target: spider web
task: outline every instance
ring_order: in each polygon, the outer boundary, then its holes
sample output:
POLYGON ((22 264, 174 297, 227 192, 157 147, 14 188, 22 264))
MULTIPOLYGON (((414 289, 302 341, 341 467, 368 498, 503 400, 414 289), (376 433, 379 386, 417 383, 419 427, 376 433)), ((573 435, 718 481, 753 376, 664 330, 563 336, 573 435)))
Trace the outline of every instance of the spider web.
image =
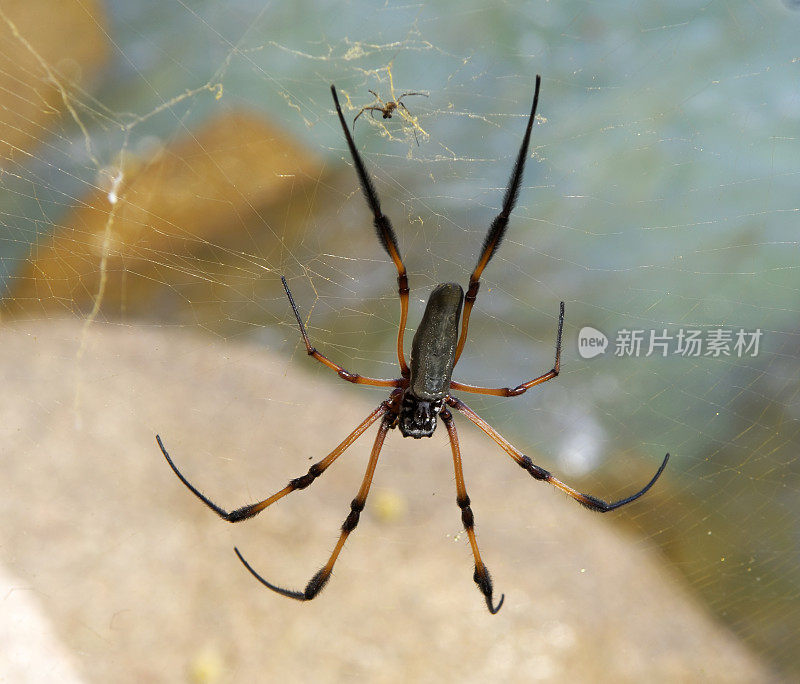
MULTIPOLYGON (((639 487, 669 450, 673 456, 664 479, 623 523, 655 545, 707 609, 773 666, 798 675, 798 560, 800 290, 797 279, 800 161, 798 3, 630 3, 517 2, 489 10, 481 2, 394 5, 240 2, 65 3, 60 28, 44 21, 49 9, 0 4, 3 139, 0 143, 0 309, 4 322, 78 317, 87 327, 104 322, 188 327, 227 344, 253 341, 298 362, 296 328, 278 279, 285 274, 318 348, 347 368, 369 376, 394 377, 397 310, 394 270, 376 241, 330 101, 329 84, 337 84, 348 121, 379 96, 385 103, 413 90, 430 96, 408 96, 389 120, 366 110, 353 130, 397 234, 412 286, 410 333, 433 285, 450 280, 466 283, 486 230, 500 203, 525 124, 536 72, 544 75, 539 111, 521 197, 502 247, 486 270, 457 379, 478 384, 513 385, 551 368, 559 301, 567 302, 562 376, 523 400, 471 399, 470 403, 512 441, 548 458, 547 467, 594 490, 639 487), (619 330, 673 334, 689 329, 762 331, 758 354, 616 356, 612 353, 619 330), (588 360, 578 354, 578 331, 589 325, 610 338, 607 354, 588 360)), ((331 381, 321 368, 315 382, 331 381)))

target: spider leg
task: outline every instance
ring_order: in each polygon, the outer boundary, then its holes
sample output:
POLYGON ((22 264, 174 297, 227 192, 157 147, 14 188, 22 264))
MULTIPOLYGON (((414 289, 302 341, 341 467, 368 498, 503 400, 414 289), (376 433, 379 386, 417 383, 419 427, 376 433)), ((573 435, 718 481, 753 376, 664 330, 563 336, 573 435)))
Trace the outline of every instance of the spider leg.
POLYGON ((410 111, 399 99, 397 102, 398 106, 403 108, 407 113, 409 117, 412 121, 412 130, 414 134, 415 140, 419 147, 419 142, 416 129, 417 125, 415 121, 413 116, 410 111))
POLYGON ((384 417, 379 428, 372 450, 367 468, 360 489, 350 505, 350 512, 342 525, 339 539, 327 562, 309 581, 303 591, 288 590, 277 586, 266 580, 249 565, 237 548, 233 548, 240 560, 255 578, 265 586, 286 597, 304 601, 312 600, 322 589, 329 579, 336 561, 349 535, 357 526, 361 512, 364 508, 373 478, 376 465, 387 433, 391 425, 391 421, 384 417))
POLYGON ((448 409, 444 409, 440 414, 447 429, 452 451, 456 481, 457 497, 456 501, 461 511, 462 522, 469 538, 475 563, 475 570, 473 579, 484 596, 490 613, 495 615, 500 609, 504 600, 504 593, 495 607, 493 603, 493 586, 489 571, 484 564, 481 558, 474 529, 474 518, 465 484, 457 432, 452 419, 452 415, 448 409))
POLYGON ((409 297, 409 288, 406 270, 399 252, 396 236, 389 219, 382 212, 377 194, 371 179, 357 150, 352 137, 344 119, 335 86, 331 85, 331 91, 337 112, 357 173, 363 194, 373 214, 373 220, 380 242, 392 260, 398 272, 398 290, 401 307, 401 314, 399 326, 397 346, 398 359, 402 376, 408 378, 409 370, 404 357, 403 346, 404 333, 408 315, 409 297))
POLYGON ((634 494, 614 502, 608 502, 588 494, 581 493, 559 480, 546 470, 534 464, 531 459, 512 445, 485 421, 460 400, 454 397, 448 397, 447 404, 458 410, 492 439, 524 469, 534 478, 552 484, 589 509, 598 512, 609 512, 634 501, 644 495, 660 477, 666 466, 670 455, 667 454, 652 479, 640 490, 634 494))
POLYGON ((170 467, 183 484, 199 499, 220 517, 230 522, 237 522, 251 518, 275 502, 294 491, 306 488, 317 478, 380 417, 384 415, 389 409, 389 402, 384 402, 376 409, 330 453, 324 458, 310 467, 306 474, 290 481, 288 485, 270 497, 257 503, 250 504, 228 512, 213 502, 190 483, 174 464, 158 435, 156 437, 159 446, 170 467))
POLYGON ((516 204, 522 179, 529 146, 532 128, 538 103, 541 77, 537 74, 532 107, 526 129, 510 179, 504 196, 502 209, 493 221, 484 241, 481 255, 475 268, 470 277, 469 287, 465 297, 461 331, 456 351, 456 363, 460 357, 466 340, 470 315, 480 287, 480 277, 484 269, 501 243, 508 224, 510 215, 516 204))
POLYGON ((353 128, 356 121, 361 115, 365 111, 371 111, 371 115, 374 119, 374 111, 383 111, 382 108, 373 106, 364 106, 356 116, 353 121, 353 128))
POLYGON ((503 388, 490 388, 472 385, 451 381, 450 388, 456 390, 479 394, 510 397, 517 396, 522 394, 532 387, 543 383, 557 377, 560 371, 560 361, 564 315, 564 302, 561 302, 557 337, 556 352, 554 366, 551 370, 529 381, 522 383, 514 388, 507 387, 503 388))
POLYGON ((340 378, 355 384, 362 384, 381 387, 399 387, 403 381, 402 379, 379 379, 362 376, 348 371, 336 364, 318 351, 311 344, 298 310, 287 284, 285 277, 281 276, 282 282, 296 318, 309 356, 313 356, 317 360, 336 372, 340 378))
POLYGON ((401 100, 407 96, 422 96, 429 97, 429 93, 417 92, 407 92, 402 94, 397 98, 396 102, 398 106, 401 105, 401 100))

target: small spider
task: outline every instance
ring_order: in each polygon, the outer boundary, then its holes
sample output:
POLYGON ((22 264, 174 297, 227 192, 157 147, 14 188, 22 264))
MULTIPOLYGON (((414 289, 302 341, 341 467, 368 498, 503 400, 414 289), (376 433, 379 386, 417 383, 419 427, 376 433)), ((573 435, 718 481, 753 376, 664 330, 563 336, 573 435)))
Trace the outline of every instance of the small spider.
POLYGON ((458 505, 474 558, 474 579, 492 615, 501 608, 504 594, 495 606, 490 574, 480 555, 474 528, 474 518, 464 479, 459 443, 451 409, 461 413, 500 446, 512 459, 535 479, 552 484, 590 510, 601 512, 612 511, 636 500, 648 491, 664 471, 669 458, 667 454, 652 479, 636 493, 614 502, 607 502, 591 495, 580 493, 537 465, 453 394, 452 390, 495 396, 514 397, 559 375, 564 309, 564 302, 560 304, 554 367, 544 374, 513 387, 491 388, 471 385, 451 380, 452 372, 465 346, 470 315, 480 287, 480 276, 502 240, 519 193, 539 96, 540 78, 537 74, 533 104, 523 139, 503 200, 503 207, 490 226, 465 296, 462 287, 455 283, 440 284, 431 293, 421 322, 413 339, 410 364, 405 361, 403 343, 409 304, 408 278, 390 221, 382 212, 374 186, 346 125, 334 85, 331 90, 337 112, 355 167, 363 193, 370 208, 379 240, 395 265, 401 306, 397 350, 401 378, 392 379, 369 378, 349 372, 326 357, 312 346, 285 278, 282 282, 299 327, 308 354, 351 383, 392 388, 391 395, 374 410, 330 453, 311 467, 306 474, 290 481, 285 487, 266 499, 228 512, 214 503, 190 483, 176 467, 158 436, 157 441, 170 467, 187 488, 217 515, 232 523, 251 518, 286 495, 309 486, 379 418, 380 424, 363 480, 342 527, 339 539, 327 562, 311 579, 303 590, 289 590, 268 582, 249 565, 236 547, 234 552, 252 575, 265 586, 284 596, 302 601, 314 599, 326 584, 347 538, 357 525, 368 495, 379 456, 388 430, 398 428, 403 437, 419 438, 432 436, 440 416, 448 433, 453 459, 458 505))
MULTIPOLYGON (((373 118, 376 111, 381 112, 383 119, 390 119, 396 109, 401 108, 405 110, 413 122, 413 117, 408 109, 402 101, 406 96, 423 96, 428 97, 428 94, 419 92, 412 92, 404 93, 394 101, 384 102, 380 96, 374 91, 370 89, 369 92, 375 97, 380 106, 376 105, 369 105, 362 108, 353 120, 353 130, 357 119, 366 111, 370 111, 373 118)), ((414 129, 415 141, 419 144, 415 124, 414 129)))

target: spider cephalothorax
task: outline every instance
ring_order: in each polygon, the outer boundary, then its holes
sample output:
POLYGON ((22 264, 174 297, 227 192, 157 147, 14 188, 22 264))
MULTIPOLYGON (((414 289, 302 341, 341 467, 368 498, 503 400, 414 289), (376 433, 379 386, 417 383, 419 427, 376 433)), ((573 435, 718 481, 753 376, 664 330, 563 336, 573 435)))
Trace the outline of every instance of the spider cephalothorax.
POLYGON ((420 399, 407 389, 403 394, 397 424, 403 436, 417 438, 432 437, 437 425, 437 416, 441 411, 444 405, 444 401, 440 399, 435 401, 420 399))
POLYGON ((466 342, 470 314, 479 290, 481 274, 501 242, 519 191, 539 95, 540 79, 537 75, 532 109, 500 211, 489 228, 477 263, 471 275, 466 295, 457 283, 445 283, 437 286, 430 295, 422 320, 413 340, 410 365, 406 364, 403 346, 409 299, 408 280, 393 228, 381 209, 377 194, 344 120, 335 88, 330 86, 335 106, 380 241, 396 267, 401 310, 397 342, 397 352, 401 377, 394 379, 369 378, 349 372, 323 355, 312 346, 285 278, 282 282, 297 321, 307 353, 351 383, 392 388, 391 395, 374 410, 328 455, 310 467, 306 474, 291 480, 288 485, 266 499, 228 512, 215 504, 191 484, 175 466, 158 436, 157 441, 169 465, 186 487, 219 516, 231 522, 237 522, 254 516, 289 493, 309 487, 362 434, 380 418, 380 423, 364 478, 341 529, 339 540, 325 565, 313 576, 302 591, 289 590, 273 584, 257 573, 235 548, 237 556, 258 581, 282 595, 299 600, 312 600, 325 585, 348 536, 357 526, 368 495, 379 456, 388 431, 397 426, 404 437, 419 438, 432 435, 440 416, 447 430, 452 452, 456 486, 456 498, 475 562, 474 580, 485 599, 489 611, 494 614, 501 608, 503 595, 495 606, 491 578, 478 550, 473 514, 464 479, 459 443, 451 409, 458 411, 498 444, 516 463, 536 479, 550 483, 589 509, 606 513, 636 500, 649 490, 662 473, 669 458, 668 454, 649 483, 632 495, 612 503, 578 492, 533 462, 531 458, 515 447, 457 397, 452 394, 452 390, 488 395, 510 397, 521 395, 531 388, 555 378, 559 373, 564 310, 564 302, 560 304, 554 367, 545 373, 514 387, 487 388, 453 381, 451 377, 466 342))

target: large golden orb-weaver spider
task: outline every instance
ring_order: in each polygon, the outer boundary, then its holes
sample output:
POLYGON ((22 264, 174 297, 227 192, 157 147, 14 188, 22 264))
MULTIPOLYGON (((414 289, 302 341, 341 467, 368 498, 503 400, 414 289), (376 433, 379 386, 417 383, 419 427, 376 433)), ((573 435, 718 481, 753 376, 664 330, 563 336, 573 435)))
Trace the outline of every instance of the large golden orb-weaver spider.
POLYGON ((537 107, 541 78, 537 75, 533 102, 522 143, 504 196, 502 208, 490 226, 465 296, 461 286, 455 283, 440 284, 431 293, 421 322, 413 339, 410 363, 406 364, 403 343, 409 304, 408 279, 390 220, 382 213, 377 194, 343 117, 335 86, 330 86, 334 103, 356 170, 363 193, 370 208, 379 240, 396 267, 401 310, 397 344, 397 353, 401 377, 394 379, 369 378, 349 372, 326 357, 312 346, 285 278, 282 281, 308 353, 350 383, 392 388, 391 394, 330 453, 311 467, 305 475, 292 480, 282 489, 264 500, 229 511, 218 506, 191 484, 176 467, 158 435, 157 441, 170 467, 189 490, 218 515, 231 523, 251 518, 286 495, 309 486, 376 421, 380 423, 363 480, 342 527, 339 539, 328 560, 301 591, 284 589, 266 580, 249 565, 238 549, 234 549, 241 562, 263 585, 284 596, 303 601, 315 598, 325 585, 349 534, 356 528, 368 495, 379 456, 388 430, 398 427, 403 437, 431 437, 437 425, 437 417, 441 417, 450 439, 456 482, 456 500, 474 557, 474 578, 492 615, 501 608, 504 594, 495 606, 490 574, 480 555, 474 528, 474 518, 464 480, 458 438, 450 408, 458 411, 490 437, 520 466, 534 478, 552 484, 589 509, 600 512, 609 512, 634 501, 650 489, 662 473, 669 459, 668 453, 650 482, 634 494, 614 502, 607 502, 591 495, 580 493, 534 463, 451 392, 456 391, 513 398, 559 375, 564 309, 561 301, 554 367, 542 375, 513 387, 492 388, 470 385, 451 380, 452 373, 465 345, 470 315, 479 290, 481 274, 502 241, 519 192, 537 107))

